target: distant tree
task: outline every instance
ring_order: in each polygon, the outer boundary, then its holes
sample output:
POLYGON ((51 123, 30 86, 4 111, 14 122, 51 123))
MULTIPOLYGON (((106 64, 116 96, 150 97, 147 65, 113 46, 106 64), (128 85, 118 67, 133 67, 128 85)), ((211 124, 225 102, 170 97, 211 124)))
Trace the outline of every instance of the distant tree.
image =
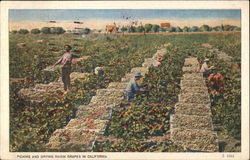
POLYGON ((232 26, 230 29, 230 31, 240 31, 242 29, 240 27, 236 26, 232 26))
POLYGON ((41 29, 41 33, 46 34, 50 34, 51 32, 51 28, 49 27, 44 27, 41 29))
POLYGON ((191 32, 198 32, 199 30, 200 29, 196 26, 192 26, 190 29, 191 32))
POLYGON ((210 26, 203 24, 205 25, 200 26, 200 31, 207 32, 212 30, 210 26))
POLYGON ((84 34, 88 34, 92 31, 88 28, 85 28, 83 31, 84 34))
POLYGON ((176 27, 176 32, 183 32, 183 31, 180 27, 176 27))
POLYGON ((19 32, 16 30, 12 30, 11 33, 13 34, 17 34, 19 32))
POLYGON ((51 27, 49 31, 51 35, 52 34, 56 34, 56 32, 57 32, 55 27, 51 27))
POLYGON ((212 31, 222 31, 222 30, 221 26, 216 26, 212 28, 212 31))
POLYGON ((32 29, 31 32, 33 34, 38 34, 42 32, 38 29, 36 28, 34 29, 32 29))
POLYGON ((230 26, 229 24, 229 28, 228 26, 227 31, 233 31, 233 30, 235 26, 230 26))
POLYGON ((121 29, 121 30, 123 33, 127 31, 128 30, 127 27, 123 26, 121 29))
POLYGON ((165 27, 160 27, 159 30, 159 32, 166 32, 167 31, 165 27))
POLYGON ((225 25, 221 24, 221 31, 224 31, 224 26, 225 25))
POLYGON ((166 32, 170 32, 171 28, 169 27, 165 27, 166 32))
POLYGON ((176 27, 170 27, 170 32, 176 32, 176 27))
POLYGON ((66 32, 66 30, 65 30, 61 27, 57 27, 57 34, 62 34, 66 32))
POLYGON ((234 29, 234 31, 241 31, 241 27, 237 27, 237 25, 234 29))
POLYGON ((26 29, 21 29, 17 32, 20 34, 28 34, 30 32, 26 29))
POLYGON ((143 31, 144 33, 144 29, 145 30, 143 26, 139 26, 137 27, 136 28, 136 32, 142 33, 143 31))
POLYGON ((152 31, 155 32, 159 32, 159 30, 160 26, 158 25, 153 25, 152 27, 152 31))
POLYGON ((183 28, 183 32, 190 32, 190 28, 186 26, 183 28))
POLYGON ((232 27, 231 25, 224 25, 223 27, 224 29, 222 30, 226 31, 230 31, 232 27))
POLYGON ((174 27, 168 27, 167 26, 166 31, 171 32, 176 32, 176 28, 174 27))
POLYGON ((62 27, 51 27, 50 29, 50 33, 53 34, 62 34, 66 32, 62 27))
POLYGON ((66 32, 62 27, 54 27, 56 28, 51 28, 51 31, 49 31, 53 34, 62 34, 66 32))
POLYGON ((145 32, 150 32, 152 28, 152 24, 145 24, 144 29, 145 27, 145 32))
POLYGON ((224 25, 223 27, 223 31, 232 31, 239 30, 239 27, 231 25, 224 25))
POLYGON ((132 33, 136 32, 136 27, 134 26, 130 26, 128 29, 129 34, 130 33, 132 33))

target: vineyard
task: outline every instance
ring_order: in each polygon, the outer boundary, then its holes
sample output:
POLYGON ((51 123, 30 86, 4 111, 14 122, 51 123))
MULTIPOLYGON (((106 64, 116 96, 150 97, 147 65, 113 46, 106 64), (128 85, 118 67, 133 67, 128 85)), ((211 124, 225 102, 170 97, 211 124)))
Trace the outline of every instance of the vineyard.
POLYGON ((203 34, 141 35, 90 35, 86 37, 71 34, 53 35, 26 35, 10 34, 10 50, 9 54, 10 64, 10 152, 64 151, 124 152, 190 152, 194 151, 223 152, 237 152, 241 150, 241 75, 240 71, 241 51, 240 33, 230 33, 226 34, 203 34), (63 54, 62 49, 65 44, 72 45, 73 63, 71 77, 72 88, 70 92, 63 94, 63 87, 60 77, 60 67, 50 71, 50 67, 63 54), (198 72, 198 62, 202 61, 207 57, 224 77, 223 92, 218 93, 209 87, 209 81, 198 72), (123 93, 129 80, 138 70, 143 74, 143 83, 147 84, 144 94, 138 94, 132 102, 125 101, 123 93), (154 58, 156 54, 162 54, 164 59, 158 67, 154 67, 154 58), (94 73, 96 67, 101 67, 105 70, 101 76, 94 73), (191 62, 187 65, 191 58, 191 62))

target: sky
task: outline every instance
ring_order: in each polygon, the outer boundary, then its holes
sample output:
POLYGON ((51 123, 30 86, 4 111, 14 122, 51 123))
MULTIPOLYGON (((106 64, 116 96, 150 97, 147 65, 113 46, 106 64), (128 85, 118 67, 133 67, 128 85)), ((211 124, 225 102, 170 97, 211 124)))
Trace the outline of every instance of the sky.
POLYGON ((169 22, 174 26, 178 26, 182 27, 188 25, 186 26, 201 25, 205 23, 212 25, 218 25, 228 23, 226 24, 236 25, 240 26, 241 13, 240 10, 215 10, 199 9, 195 10, 191 9, 186 10, 168 9, 163 10, 163 9, 81 9, 41 9, 42 10, 37 9, 10 9, 9 14, 10 29, 17 29, 23 27, 29 28, 38 26, 38 28, 45 25, 54 26, 60 25, 63 26, 67 29, 71 29, 75 27, 87 27, 95 29, 99 28, 100 29, 105 27, 105 25, 115 23, 119 25, 129 24, 132 21, 136 21, 144 23, 152 23, 158 24, 161 22, 169 22), (84 24, 78 25, 73 23, 73 21, 80 21, 84 24), (51 20, 58 22, 55 24, 50 24, 49 21, 53 21, 51 20))

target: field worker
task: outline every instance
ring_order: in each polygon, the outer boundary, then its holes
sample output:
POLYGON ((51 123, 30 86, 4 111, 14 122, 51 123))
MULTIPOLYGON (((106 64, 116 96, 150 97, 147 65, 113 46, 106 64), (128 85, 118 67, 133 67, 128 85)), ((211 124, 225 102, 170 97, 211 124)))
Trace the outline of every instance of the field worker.
POLYGON ((96 67, 94 71, 95 74, 100 76, 103 75, 104 75, 104 67, 96 67))
POLYGON ((154 63, 153 64, 154 67, 159 67, 161 65, 161 61, 165 60, 164 59, 164 57, 160 54, 159 53, 155 56, 154 60, 155 59, 154 63))
POLYGON ((208 80, 209 78, 210 83, 210 87, 216 91, 219 92, 221 92, 223 88, 223 79, 224 79, 222 75, 219 73, 218 72, 216 68, 213 68, 212 71, 211 75, 210 73, 208 80))
POLYGON ((160 61, 164 60, 164 58, 162 54, 158 53, 156 57, 156 60, 160 62, 160 61))
POLYGON ((157 61, 156 59, 153 63, 154 68, 155 67, 159 67, 161 64, 161 62, 157 61))
POLYGON ((72 57, 72 53, 71 55, 70 50, 73 48, 69 45, 66 45, 64 46, 65 52, 63 55, 53 66, 54 68, 57 64, 61 64, 62 66, 62 80, 64 84, 64 90, 66 91, 70 89, 70 77, 71 69, 72 57))
POLYGON ((204 74, 203 75, 204 77, 208 77, 212 68, 213 68, 213 66, 209 67, 208 68, 209 59, 206 58, 204 61, 204 62, 201 67, 200 72, 204 74))
POLYGON ((136 72, 134 78, 131 78, 129 82, 125 91, 126 92, 127 100, 130 101, 134 98, 134 94, 144 93, 142 92, 144 91, 140 91, 140 87, 141 88, 145 87, 145 85, 141 85, 138 83, 142 77, 141 73, 140 72, 136 72))

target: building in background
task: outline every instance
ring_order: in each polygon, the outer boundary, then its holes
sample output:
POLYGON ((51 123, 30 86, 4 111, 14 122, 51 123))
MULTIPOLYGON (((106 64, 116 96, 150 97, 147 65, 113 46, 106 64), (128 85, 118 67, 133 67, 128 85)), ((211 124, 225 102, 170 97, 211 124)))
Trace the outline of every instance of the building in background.
POLYGON ((170 23, 166 22, 162 22, 161 24, 160 22, 160 27, 170 27, 172 25, 170 23))
POLYGON ((117 33, 117 32, 119 28, 115 25, 106 25, 106 32, 109 33, 117 33))

